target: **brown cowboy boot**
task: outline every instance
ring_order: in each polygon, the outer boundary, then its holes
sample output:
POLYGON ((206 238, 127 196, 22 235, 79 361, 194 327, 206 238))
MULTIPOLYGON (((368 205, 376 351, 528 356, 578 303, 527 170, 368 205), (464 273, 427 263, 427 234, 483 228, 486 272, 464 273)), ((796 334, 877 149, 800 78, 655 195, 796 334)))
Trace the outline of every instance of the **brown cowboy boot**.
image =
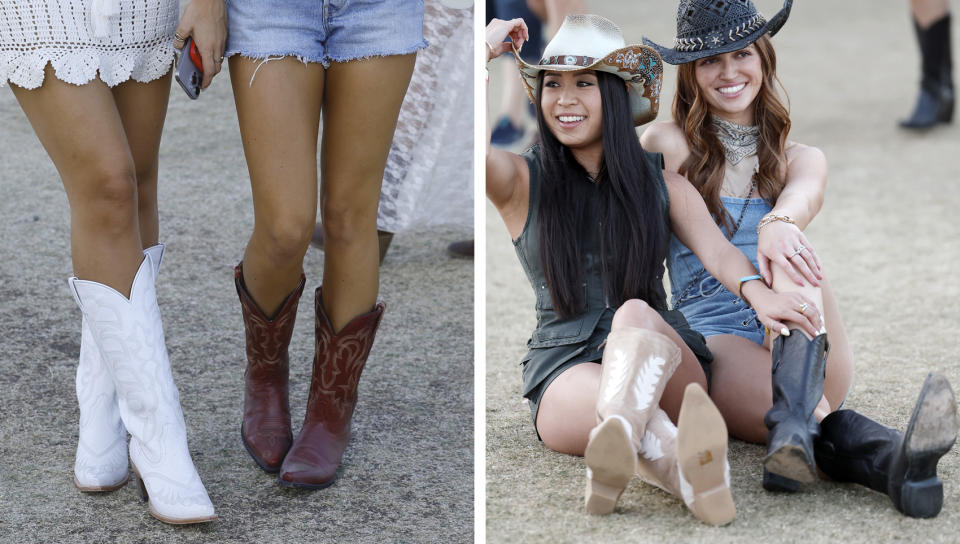
POLYGON ((244 411, 241 433, 244 446, 257 464, 265 471, 271 473, 277 472, 292 442, 291 422, 289 409, 288 386, 289 365, 288 348, 294 326, 298 304, 305 282, 305 276, 301 274, 299 285, 286 299, 272 319, 267 317, 248 294, 244 283, 241 262, 235 269, 235 284, 240 299, 246 334, 247 367, 245 372, 244 411))
POLYGON ((385 307, 383 302, 378 302, 372 311, 357 316, 338 333, 334 334, 332 324, 324 309, 321 295, 322 287, 318 287, 315 294, 316 316, 316 350, 307 408, 302 429, 283 462, 279 479, 281 485, 293 487, 316 489, 325 488, 335 481, 336 473, 350 438, 350 422, 357 400, 357 386, 385 307))

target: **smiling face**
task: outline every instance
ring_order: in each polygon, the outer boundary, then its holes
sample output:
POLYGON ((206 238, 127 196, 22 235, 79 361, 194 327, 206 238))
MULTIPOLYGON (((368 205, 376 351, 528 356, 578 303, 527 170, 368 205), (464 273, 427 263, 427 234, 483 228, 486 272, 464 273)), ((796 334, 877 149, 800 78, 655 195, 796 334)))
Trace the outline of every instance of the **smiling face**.
POLYGON ((547 126, 560 143, 574 150, 584 150, 597 147, 602 150, 602 101, 596 73, 590 69, 571 72, 548 72, 544 74, 540 102, 543 117, 547 126))
POLYGON ((702 59, 695 61, 694 73, 701 95, 710 107, 711 113, 726 120, 743 125, 754 125, 754 101, 759 93, 764 79, 761 58, 754 43, 743 49, 702 59))

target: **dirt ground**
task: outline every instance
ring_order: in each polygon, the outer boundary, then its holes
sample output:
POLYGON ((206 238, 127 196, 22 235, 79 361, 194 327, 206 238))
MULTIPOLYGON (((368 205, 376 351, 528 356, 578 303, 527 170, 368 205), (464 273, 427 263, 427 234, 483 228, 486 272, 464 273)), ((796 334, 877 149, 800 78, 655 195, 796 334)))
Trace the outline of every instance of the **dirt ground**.
MULTIPOLYGON (((960 362, 955 355, 960 317, 960 287, 954 279, 960 260, 960 225, 955 216, 960 204, 960 122, 920 134, 901 131, 896 122, 911 110, 919 78, 918 54, 906 2, 808 0, 795 3, 791 17, 775 39, 780 77, 789 94, 793 124, 791 139, 820 147, 831 165, 825 206, 806 232, 819 253, 836 292, 855 357, 856 375, 846 405, 893 427, 904 429, 927 371, 943 371, 960 393, 960 362)), ((489 541, 568 542, 878 542, 899 541, 958 542, 960 533, 960 450, 956 446, 939 463, 945 494, 943 512, 933 520, 914 520, 898 514, 887 497, 855 485, 821 482, 789 496, 767 494, 760 486, 763 447, 731 439, 729 457, 738 518, 724 529, 702 525, 674 498, 636 479, 623 495, 613 516, 588 517, 583 508, 583 459, 551 452, 536 439, 527 407, 521 400, 519 363, 535 321, 534 299, 497 212, 487 204, 486 341, 487 537, 489 541)), ((644 34, 662 44, 673 43, 676 2, 600 0, 589 2, 591 9, 619 23, 628 43, 638 43, 644 34)), ((660 119, 669 118, 676 71, 667 65, 660 119)), ((760 10, 769 17, 783 4, 775 0, 754 0, 760 10)), ((958 58, 957 23, 954 19, 954 58, 958 58)), ((491 81, 492 97, 502 83, 491 81)))
MULTIPOLYGON (((315 493, 283 488, 254 464, 240 441, 244 367, 244 331, 232 273, 253 227, 251 192, 227 73, 225 69, 198 101, 190 101, 174 82, 160 155, 160 239, 168 245, 158 282, 158 296, 175 378, 179 388, 192 456, 220 519, 204 526, 173 527, 151 518, 134 482, 112 493, 81 494, 72 482, 78 415, 74 384, 80 337, 80 315, 65 282, 71 274, 68 204, 58 175, 8 88, 0 89, 0 329, 0 505, 0 542, 464 542, 473 536, 473 293, 474 261, 447 257, 448 243, 473 236, 469 228, 422 229, 397 233, 382 269, 380 294, 388 306, 361 382, 352 439, 335 485, 315 493)), ((307 282, 291 344, 291 399, 294 433, 298 432, 305 409, 313 355, 313 289, 322 282, 323 253, 311 247, 304 264, 307 282)))

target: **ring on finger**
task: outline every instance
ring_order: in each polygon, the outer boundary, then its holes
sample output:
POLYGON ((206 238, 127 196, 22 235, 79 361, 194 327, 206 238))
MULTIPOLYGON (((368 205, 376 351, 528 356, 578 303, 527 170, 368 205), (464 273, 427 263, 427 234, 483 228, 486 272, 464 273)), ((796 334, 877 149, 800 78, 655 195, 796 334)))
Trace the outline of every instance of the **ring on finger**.
POLYGON ((224 56, 220 56, 217 60, 216 58, 215 61, 217 64, 221 64, 224 60, 225 58, 224 56))
POLYGON ((805 246, 801 245, 796 248, 796 250, 791 254, 790 258, 792 258, 798 255, 804 251, 805 250, 806 250, 805 246))
POLYGON ((805 313, 806 309, 809 307, 807 303, 805 302, 801 303, 801 304, 799 309, 800 313, 805 313))
POLYGON ((174 38, 175 41, 184 42, 185 40, 185 38, 178 33, 175 33, 174 38))

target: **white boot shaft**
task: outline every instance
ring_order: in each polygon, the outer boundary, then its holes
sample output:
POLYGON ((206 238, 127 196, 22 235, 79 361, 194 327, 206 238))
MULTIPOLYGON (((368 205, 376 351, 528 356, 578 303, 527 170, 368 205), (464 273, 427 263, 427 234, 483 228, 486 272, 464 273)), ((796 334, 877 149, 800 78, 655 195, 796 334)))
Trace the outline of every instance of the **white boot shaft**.
POLYGON ((668 337, 655 331, 631 327, 624 327, 611 331, 607 337, 602 359, 600 388, 597 404, 598 421, 617 414, 630 422, 635 447, 639 449, 647 422, 659 405, 666 384, 680 363, 681 355, 679 347, 668 337))
POLYGON ((135 276, 128 299, 112 288, 95 282, 71 278, 70 283, 75 297, 87 321, 105 364, 114 378, 121 417, 132 438, 130 442, 130 457, 135 469, 143 480, 150 498, 151 513, 162 520, 176 522, 205 521, 214 518, 214 510, 190 457, 186 441, 186 430, 166 350, 161 319, 155 295, 153 258, 148 254, 135 276))
MULTIPOLYGON (((75 461, 75 485, 83 491, 105 491, 119 488, 127 481, 129 470, 126 436, 127 432, 121 420, 114 382, 107 367, 104 364, 84 316, 82 320, 80 351, 76 380, 76 390, 80 414, 77 451, 75 461)), ((164 249, 162 243, 143 251, 151 256, 154 278, 157 276, 164 249)))

